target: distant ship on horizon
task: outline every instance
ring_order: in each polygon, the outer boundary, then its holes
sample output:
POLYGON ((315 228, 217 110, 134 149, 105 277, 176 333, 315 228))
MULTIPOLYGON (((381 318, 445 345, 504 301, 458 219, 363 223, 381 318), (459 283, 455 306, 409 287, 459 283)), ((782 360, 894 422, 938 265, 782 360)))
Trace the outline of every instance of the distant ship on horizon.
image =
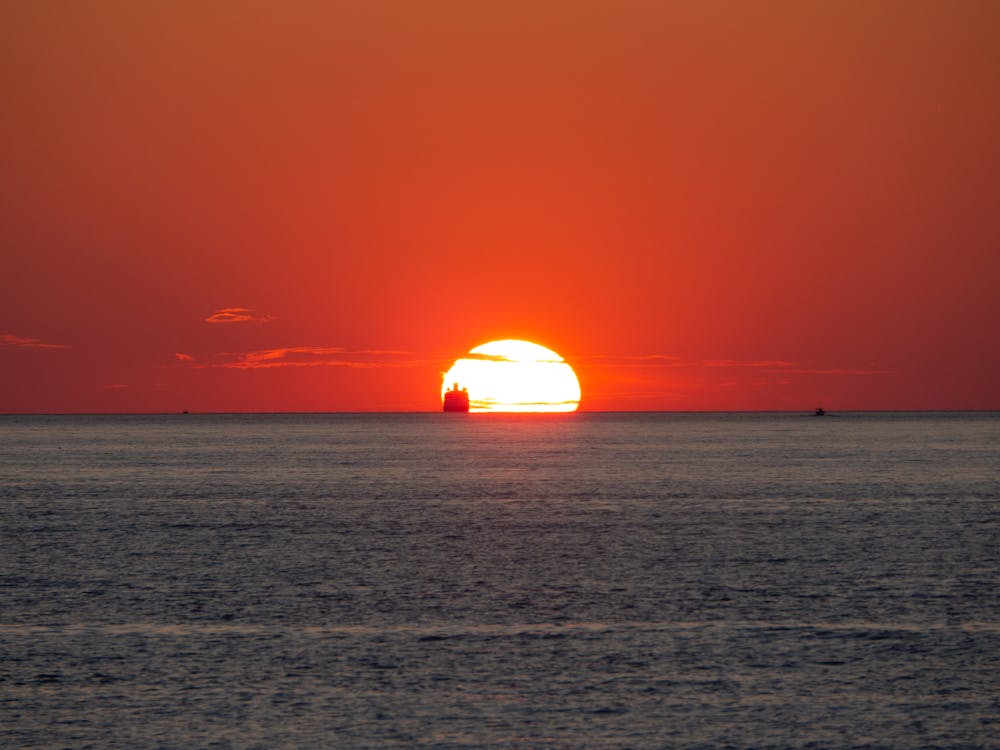
POLYGON ((446 392, 444 396, 443 407, 443 412, 469 412, 469 396, 466 388, 459 389, 458 383, 454 383, 452 389, 446 392))

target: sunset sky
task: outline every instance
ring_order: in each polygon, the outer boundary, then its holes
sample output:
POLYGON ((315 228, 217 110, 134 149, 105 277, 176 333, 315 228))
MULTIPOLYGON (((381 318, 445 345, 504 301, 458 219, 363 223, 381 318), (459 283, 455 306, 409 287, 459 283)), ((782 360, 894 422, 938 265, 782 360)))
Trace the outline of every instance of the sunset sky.
POLYGON ((349 411, 439 411, 441 376, 462 353, 491 339, 527 339, 558 351, 578 372, 584 410, 1000 409, 1000 8, 999 2, 717 2, 469 1, 331 2, 33 2, 3 3, 0 22, 0 412, 349 411))

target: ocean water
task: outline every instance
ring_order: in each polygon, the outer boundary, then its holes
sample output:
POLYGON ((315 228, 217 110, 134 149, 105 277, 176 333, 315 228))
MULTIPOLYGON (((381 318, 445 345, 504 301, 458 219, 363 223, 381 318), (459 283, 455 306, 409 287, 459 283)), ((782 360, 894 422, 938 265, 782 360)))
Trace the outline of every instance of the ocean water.
POLYGON ((14 748, 674 748, 1000 748, 1000 414, 847 414, 819 418, 793 414, 347 415, 0 417, 0 746, 14 748))

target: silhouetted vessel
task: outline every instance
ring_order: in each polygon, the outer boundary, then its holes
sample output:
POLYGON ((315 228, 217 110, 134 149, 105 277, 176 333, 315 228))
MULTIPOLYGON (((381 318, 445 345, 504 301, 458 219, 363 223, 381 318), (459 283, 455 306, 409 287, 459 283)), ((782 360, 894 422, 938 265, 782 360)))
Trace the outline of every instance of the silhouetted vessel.
POLYGON ((814 416, 825 416, 826 414, 825 410, 821 407, 817 407, 814 413, 814 416))
POLYGON ((459 389, 458 383, 454 383, 452 390, 446 392, 444 396, 443 408, 444 412, 469 412, 469 399, 468 392, 466 388, 459 389))

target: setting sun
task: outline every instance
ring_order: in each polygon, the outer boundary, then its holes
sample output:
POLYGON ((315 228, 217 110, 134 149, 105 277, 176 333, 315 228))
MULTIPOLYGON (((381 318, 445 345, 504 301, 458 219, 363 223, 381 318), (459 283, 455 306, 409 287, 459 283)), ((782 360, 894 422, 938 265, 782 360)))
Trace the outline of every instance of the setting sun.
POLYGON ((442 386, 442 395, 448 411, 450 398, 445 395, 456 386, 464 404, 464 390, 468 397, 468 412, 569 412, 578 409, 581 394, 580 385, 572 368, 556 352, 531 342, 516 340, 500 340, 477 346, 466 356, 457 360, 444 376, 442 386))

